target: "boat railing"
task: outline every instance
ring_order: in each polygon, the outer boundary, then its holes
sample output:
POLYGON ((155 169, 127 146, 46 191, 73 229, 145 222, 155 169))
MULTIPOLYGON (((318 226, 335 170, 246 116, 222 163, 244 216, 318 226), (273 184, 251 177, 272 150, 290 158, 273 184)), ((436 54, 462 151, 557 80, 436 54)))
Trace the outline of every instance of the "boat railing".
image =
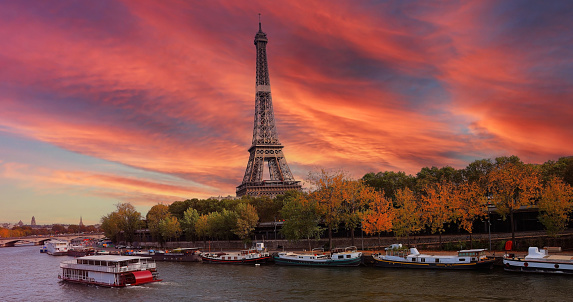
POLYGON ((101 266, 95 265, 79 264, 74 260, 70 261, 65 261, 60 264, 60 268, 70 268, 84 270, 113 273, 117 273, 143 270, 152 269, 156 268, 156 263, 152 262, 148 263, 143 263, 131 264, 127 266, 116 267, 114 266, 101 266))

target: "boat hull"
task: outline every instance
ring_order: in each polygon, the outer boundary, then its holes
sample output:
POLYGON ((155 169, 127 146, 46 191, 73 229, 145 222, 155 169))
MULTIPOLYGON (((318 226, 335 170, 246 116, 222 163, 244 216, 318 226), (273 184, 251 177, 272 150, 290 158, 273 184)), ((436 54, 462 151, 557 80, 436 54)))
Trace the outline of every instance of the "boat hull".
POLYGON ((318 260, 314 261, 310 260, 292 259, 288 259, 282 258, 278 256, 273 257, 275 264, 279 265, 300 266, 330 267, 355 267, 360 265, 362 261, 361 257, 357 258, 349 259, 334 260, 330 259, 326 260, 318 260))
POLYGON ((265 256, 254 258, 245 259, 229 260, 224 260, 216 258, 205 257, 201 256, 201 260, 203 263, 214 264, 265 264, 269 262, 273 258, 269 256, 265 256))
POLYGON ((402 268, 425 269, 454 270, 467 270, 488 269, 492 269, 494 264, 494 260, 489 260, 476 262, 466 263, 420 263, 406 262, 391 260, 386 260, 374 258, 374 265, 378 267, 393 268, 402 268))
POLYGON ((180 262, 200 262, 201 258, 199 254, 173 254, 169 253, 171 254, 158 254, 148 256, 150 257, 155 261, 159 261, 180 262))
POLYGON ((503 264, 504 270, 509 272, 530 273, 553 274, 564 274, 573 275, 573 264, 569 264, 556 262, 544 262, 528 260, 518 260, 504 259, 503 264))

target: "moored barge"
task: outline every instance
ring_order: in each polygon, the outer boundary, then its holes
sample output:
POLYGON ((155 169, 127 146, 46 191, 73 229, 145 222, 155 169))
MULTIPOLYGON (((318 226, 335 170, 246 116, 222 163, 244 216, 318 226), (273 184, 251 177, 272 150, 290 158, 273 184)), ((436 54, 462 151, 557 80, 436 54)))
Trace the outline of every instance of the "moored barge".
POLYGON ((359 266, 362 261, 362 253, 358 251, 356 247, 348 247, 344 249, 335 249, 331 252, 326 253, 322 252, 299 253, 289 252, 280 252, 272 257, 277 265, 286 265, 309 266, 335 267, 348 266, 359 266))
POLYGON ((236 252, 221 252, 205 253, 201 253, 201 259, 203 263, 230 264, 263 264, 269 262, 272 258, 268 251, 264 247, 264 243, 257 243, 256 247, 248 250, 244 250, 236 252))
POLYGON ((65 281, 86 284, 91 284, 108 287, 122 287, 160 281, 156 268, 156 264, 149 257, 129 256, 101 255, 80 257, 72 260, 61 262, 62 274, 58 277, 65 281))
POLYGON ((400 244, 395 244, 385 249, 385 253, 374 254, 373 258, 376 266, 382 267, 403 268, 438 269, 456 270, 479 269, 489 269, 493 268, 494 260, 489 258, 485 255, 485 249, 478 249, 460 250, 457 255, 434 255, 422 254, 415 248, 405 248, 400 244))
POLYGON ((518 257, 514 255, 506 254, 503 259, 504 270, 511 272, 538 273, 567 274, 573 274, 573 256, 557 255, 549 255, 546 249, 539 250, 538 247, 529 247, 528 254, 524 257, 518 257))

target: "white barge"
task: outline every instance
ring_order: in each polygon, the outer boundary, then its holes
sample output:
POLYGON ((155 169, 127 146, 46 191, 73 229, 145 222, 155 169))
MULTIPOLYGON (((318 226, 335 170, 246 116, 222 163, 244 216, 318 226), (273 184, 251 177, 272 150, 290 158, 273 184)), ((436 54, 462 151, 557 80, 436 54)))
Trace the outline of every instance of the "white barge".
POLYGON ((376 254, 372 255, 376 266, 381 267, 406 268, 439 269, 453 270, 464 269, 492 269, 495 260, 488 258, 485 254, 485 249, 480 249, 460 250, 457 255, 434 255, 422 254, 415 248, 406 248, 399 244, 395 244, 385 249, 385 253, 376 254))
POLYGON ((61 262, 62 274, 58 277, 65 281, 111 287, 122 287, 160 281, 156 268, 156 264, 148 257, 105 255, 97 255, 95 256, 87 256, 61 262))
POLYGON ((539 250, 537 247, 529 247, 528 254, 524 257, 518 257, 514 255, 505 255, 503 259, 504 270, 511 272, 543 273, 568 274, 573 274, 573 256, 557 255, 549 255, 546 249, 539 250))
POLYGON ((55 256, 60 256, 67 255, 70 248, 70 244, 68 241, 52 239, 53 240, 49 240, 46 244, 46 248, 47 254, 55 256))

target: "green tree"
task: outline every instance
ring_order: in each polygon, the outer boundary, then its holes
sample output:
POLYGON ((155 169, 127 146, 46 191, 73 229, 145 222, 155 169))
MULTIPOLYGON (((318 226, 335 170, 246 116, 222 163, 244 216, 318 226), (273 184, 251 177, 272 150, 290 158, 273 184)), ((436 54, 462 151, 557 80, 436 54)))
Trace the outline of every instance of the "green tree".
POLYGON ((281 229, 280 233, 284 235, 287 240, 294 241, 298 241, 302 239, 308 239, 309 249, 311 251, 311 238, 319 239, 323 231, 323 229, 319 226, 320 218, 320 213, 316 201, 307 200, 305 193, 299 193, 285 200, 285 204, 281 211, 281 215, 285 220, 281 229))
POLYGON ((387 171, 385 172, 373 173, 369 173, 363 176, 362 179, 366 185, 374 188, 378 191, 384 193, 386 198, 393 199, 397 190, 402 189, 408 188, 412 190, 414 189, 416 182, 416 178, 411 175, 406 175, 406 173, 401 171, 399 172, 387 171))
POLYGON ((119 240, 119 234, 121 230, 119 226, 119 222, 120 218, 118 213, 117 212, 113 212, 106 215, 101 218, 101 228, 103 231, 106 237, 110 239, 113 242, 118 242, 119 240))
POLYGON ((545 227, 549 235, 554 238, 565 229, 569 220, 569 215, 573 209, 573 188, 555 176, 545 186, 542 192, 541 197, 538 203, 539 211, 539 220, 545 227))
POLYGON ((200 216, 197 210, 193 208, 189 208, 184 212, 184 216, 181 222, 181 225, 182 229, 186 236, 187 240, 191 240, 197 236, 198 236, 197 232, 196 231, 196 225, 200 217, 200 216))
POLYGON ((164 242, 165 238, 161 236, 162 232, 160 226, 161 221, 166 218, 171 216, 168 206, 163 204, 156 204, 149 210, 146 216, 147 226, 151 235, 153 240, 160 242, 164 242))
POLYGON ((259 219, 257 212, 254 206, 246 203, 241 203, 236 206, 235 212, 237 213, 236 225, 234 229, 233 228, 233 233, 239 237, 242 240, 247 243, 251 241, 251 237, 255 228, 258 223, 259 219))
POLYGON ((119 241, 118 237, 122 231, 123 233, 123 239, 127 242, 132 243, 135 236, 135 231, 140 228, 142 222, 140 213, 136 211, 134 206, 129 203, 117 203, 115 211, 101 218, 102 228, 107 237, 115 242, 119 241))
POLYGON ((179 237, 181 233, 181 229, 180 224, 177 218, 171 215, 169 215, 161 220, 159 224, 160 232, 162 237, 169 241, 174 238, 178 238, 179 237))

